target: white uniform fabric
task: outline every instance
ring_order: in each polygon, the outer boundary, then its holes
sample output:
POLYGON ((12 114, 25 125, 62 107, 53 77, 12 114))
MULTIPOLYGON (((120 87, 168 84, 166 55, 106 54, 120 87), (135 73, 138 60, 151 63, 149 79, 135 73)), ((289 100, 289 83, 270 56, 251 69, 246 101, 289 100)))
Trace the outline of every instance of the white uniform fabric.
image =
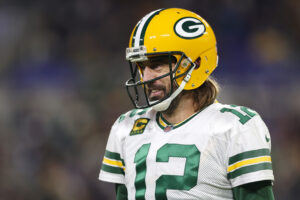
POLYGON ((178 200, 186 199, 221 200, 232 199, 232 188, 244 184, 264 180, 274 180, 270 154, 271 144, 269 131, 259 115, 254 111, 244 107, 214 103, 167 132, 168 128, 164 128, 159 122, 158 113, 151 109, 130 111, 119 118, 112 127, 108 142, 99 177, 100 180, 115 183, 125 184, 128 191, 128 199, 160 199, 178 200))

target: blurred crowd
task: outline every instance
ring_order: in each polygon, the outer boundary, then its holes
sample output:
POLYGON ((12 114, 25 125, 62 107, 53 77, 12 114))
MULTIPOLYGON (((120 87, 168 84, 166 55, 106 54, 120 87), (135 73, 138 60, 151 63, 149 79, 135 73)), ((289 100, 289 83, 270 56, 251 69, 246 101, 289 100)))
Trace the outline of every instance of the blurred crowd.
POLYGON ((300 135, 300 70, 299 66, 300 20, 300 4, 298 0, 242 0, 158 0, 149 2, 134 0, 123 1, 119 0, 2 0, 0 4, 0 191, 0 200, 30 200, 34 199, 53 200, 79 200, 114 199, 114 186, 97 180, 107 139, 111 126, 118 116, 132 108, 123 84, 129 76, 128 64, 125 60, 125 51, 131 31, 139 19, 154 9, 172 7, 186 8, 198 13, 208 21, 215 31, 218 43, 219 57, 219 66, 213 75, 221 85, 220 102, 247 106, 257 111, 262 116, 270 130, 272 141, 272 155, 275 178, 274 191, 277 200, 291 200, 299 198, 300 184, 300 135))

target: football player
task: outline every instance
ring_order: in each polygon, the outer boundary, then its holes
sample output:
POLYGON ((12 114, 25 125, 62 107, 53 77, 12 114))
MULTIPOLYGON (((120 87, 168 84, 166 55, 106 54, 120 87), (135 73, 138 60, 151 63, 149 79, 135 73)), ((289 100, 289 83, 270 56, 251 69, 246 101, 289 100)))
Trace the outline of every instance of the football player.
POLYGON ((274 179, 271 160, 271 144, 269 131, 258 113, 251 109, 241 106, 220 104, 216 100, 218 89, 218 85, 210 76, 218 63, 216 40, 211 26, 200 16, 187 10, 175 8, 155 10, 143 17, 134 28, 130 37, 129 46, 126 50, 126 58, 129 62, 130 66, 131 77, 126 83, 128 94, 136 109, 130 111, 120 116, 113 125, 108 141, 99 177, 100 180, 116 183, 117 199, 179 200, 186 199, 219 200, 267 200, 274 199, 272 188, 272 183, 274 179))

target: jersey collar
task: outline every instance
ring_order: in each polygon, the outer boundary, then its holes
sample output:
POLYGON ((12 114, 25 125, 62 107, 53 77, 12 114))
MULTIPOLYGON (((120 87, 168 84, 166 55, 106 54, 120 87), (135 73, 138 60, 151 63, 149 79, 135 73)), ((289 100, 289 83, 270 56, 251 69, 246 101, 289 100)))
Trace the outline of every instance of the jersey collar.
POLYGON ((183 125, 189 121, 193 118, 199 113, 203 110, 201 110, 197 112, 192 115, 188 118, 181 122, 174 124, 169 123, 162 115, 160 112, 157 112, 156 116, 156 120, 159 127, 166 132, 168 132, 183 125))

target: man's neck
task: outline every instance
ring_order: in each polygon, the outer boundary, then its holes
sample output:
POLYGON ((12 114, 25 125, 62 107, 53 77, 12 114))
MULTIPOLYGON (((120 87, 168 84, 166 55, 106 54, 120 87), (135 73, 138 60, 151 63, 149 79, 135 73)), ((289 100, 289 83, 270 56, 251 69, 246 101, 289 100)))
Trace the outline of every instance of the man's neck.
POLYGON ((172 124, 176 124, 181 122, 187 119, 191 116, 196 112, 194 107, 194 103, 193 99, 191 95, 184 95, 180 97, 176 103, 175 108, 170 111, 171 110, 168 110, 164 112, 162 112, 163 117, 170 123, 172 124))

